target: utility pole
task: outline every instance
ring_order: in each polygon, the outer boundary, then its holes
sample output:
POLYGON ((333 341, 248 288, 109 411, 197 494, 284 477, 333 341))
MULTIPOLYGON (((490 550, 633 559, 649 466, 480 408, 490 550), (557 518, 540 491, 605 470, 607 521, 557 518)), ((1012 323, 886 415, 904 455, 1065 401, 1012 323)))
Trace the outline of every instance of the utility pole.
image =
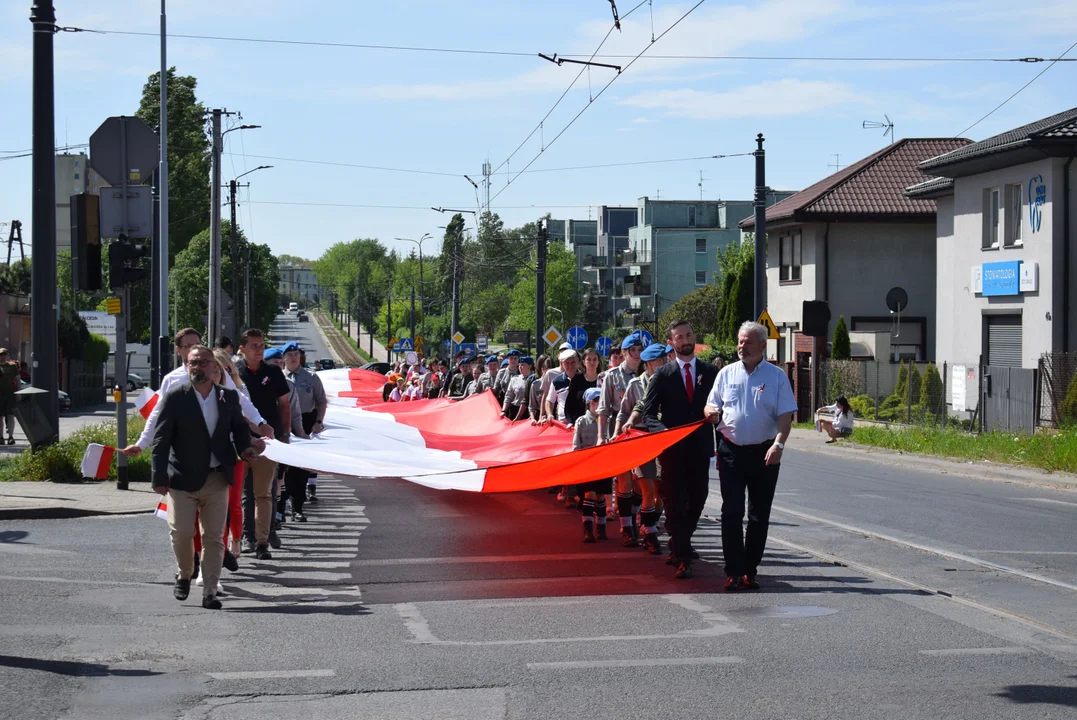
POLYGON ((219 333, 220 296, 221 284, 221 200, 220 196, 221 184, 221 148, 222 140, 221 125, 222 109, 213 109, 212 114, 211 230, 209 254, 209 282, 207 324, 207 346, 213 347, 219 333))
POLYGON ((173 353, 168 339, 169 333, 168 308, 169 248, 169 180, 167 104, 168 96, 168 73, 166 43, 166 0, 161 0, 160 32, 159 133, 160 162, 157 175, 159 204, 159 234, 153 259, 159 278, 159 326, 160 336, 154 338, 157 348, 159 374, 162 378, 171 369, 173 353))
POLYGON ((31 303, 31 381, 33 386, 48 393, 43 402, 49 437, 43 444, 50 444, 59 440, 58 359, 56 288, 56 248, 54 100, 54 56, 55 10, 51 0, 36 0, 32 6, 30 20, 33 25, 32 146, 32 217, 33 229, 31 261, 32 290, 31 303))
POLYGON ((415 289, 413 284, 411 292, 411 315, 410 330, 413 344, 416 336, 415 332, 416 326, 415 303, 415 289))
MULTIPOLYGON (((235 178, 229 182, 230 198, 230 244, 231 274, 230 292, 233 302, 234 309, 239 301, 237 267, 238 254, 237 250, 236 213, 236 190, 237 184, 235 178)), ((235 326, 229 328, 231 338, 235 341, 235 326)), ((232 316, 234 323, 236 318, 235 311, 232 316)))
POLYGON ((462 230, 458 233, 454 234, 453 243, 452 298, 451 328, 450 343, 450 361, 454 360, 456 355, 456 342, 455 337, 458 332, 459 322, 460 288, 459 255, 460 257, 460 237, 462 234, 462 230))
POLYGON ((151 348, 150 358, 151 362, 149 386, 156 391, 160 386, 160 379, 164 374, 161 370, 163 363, 162 350, 159 338, 161 334, 160 305, 160 287, 164 278, 159 274, 160 267, 158 262, 160 250, 160 211, 159 172, 154 175, 152 187, 153 201, 153 228, 151 242, 151 307, 150 326, 151 348))
POLYGON ((766 204, 767 190, 765 180, 765 152, 763 147, 764 135, 760 132, 757 136, 757 150, 753 153, 755 157, 755 185, 754 208, 755 237, 754 258, 754 319, 759 318, 767 306, 766 271, 766 204))
POLYGON ((543 219, 539 236, 537 240, 536 263, 536 357, 542 353, 542 345, 544 341, 545 325, 545 284, 548 231, 547 219, 543 219))
POLYGON ((244 314, 244 331, 250 327, 251 288, 250 281, 250 248, 247 244, 243 250, 243 260, 245 280, 244 304, 243 308, 244 314))
POLYGON ((387 327, 386 331, 387 335, 387 339, 391 340, 394 335, 395 329, 393 326, 392 317, 392 283, 391 280, 389 286, 387 289, 387 327))

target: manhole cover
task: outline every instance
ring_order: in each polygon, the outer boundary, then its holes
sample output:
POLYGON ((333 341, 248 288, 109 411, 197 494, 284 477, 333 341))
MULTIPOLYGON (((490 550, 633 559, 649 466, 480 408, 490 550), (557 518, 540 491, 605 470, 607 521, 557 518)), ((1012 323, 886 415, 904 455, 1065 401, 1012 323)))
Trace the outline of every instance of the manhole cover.
POLYGON ((825 616, 836 613, 836 609, 814 606, 756 606, 728 610, 725 614, 752 617, 787 619, 792 619, 825 616))

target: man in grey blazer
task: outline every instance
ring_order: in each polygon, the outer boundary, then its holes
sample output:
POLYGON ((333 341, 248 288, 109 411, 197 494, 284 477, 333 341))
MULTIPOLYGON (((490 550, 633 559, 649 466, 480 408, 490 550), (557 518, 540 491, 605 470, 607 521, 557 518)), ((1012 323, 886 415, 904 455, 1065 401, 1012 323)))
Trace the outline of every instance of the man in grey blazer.
POLYGON ((217 360, 206 346, 191 347, 187 362, 190 383, 177 386, 162 398, 152 444, 152 484, 157 493, 168 496, 168 520, 177 569, 174 597, 182 601, 188 597, 194 565, 193 540, 196 512, 200 519, 203 548, 201 565, 204 582, 202 605, 208 609, 221 609, 221 603, 216 594, 224 556, 223 535, 228 506, 228 490, 233 478, 237 454, 245 460, 253 459, 264 446, 262 440, 253 440, 240 406, 238 392, 213 384, 209 368, 217 360))

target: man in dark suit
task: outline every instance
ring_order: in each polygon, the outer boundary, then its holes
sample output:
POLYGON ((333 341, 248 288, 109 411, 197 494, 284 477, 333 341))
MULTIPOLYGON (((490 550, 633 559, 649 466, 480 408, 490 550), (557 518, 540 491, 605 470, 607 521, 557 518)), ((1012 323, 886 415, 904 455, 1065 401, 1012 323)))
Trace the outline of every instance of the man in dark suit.
POLYGON ((211 350, 199 345, 191 348, 187 363, 190 383, 177 386, 162 398, 152 445, 152 481, 155 492, 168 496, 168 520, 177 569, 174 597, 182 601, 188 597, 194 567, 193 540, 196 512, 200 518, 203 549, 201 563, 204 585, 202 605, 208 609, 221 609, 221 603, 216 595, 224 554, 223 534, 228 505, 228 490, 233 477, 237 454, 249 462, 265 445, 259 440, 253 441, 239 403, 238 392, 213 384, 209 368, 216 361, 211 350))
MULTIPOLYGON (((714 456, 714 430, 712 424, 704 424, 690 435, 664 451, 659 457, 660 473, 659 490, 665 506, 666 528, 670 535, 671 554, 667 561, 676 568, 675 578, 685 579, 693 577, 692 560, 696 555, 690 543, 708 495, 710 459, 714 456)), ((676 360, 657 370, 648 384, 644 402, 643 414, 669 428, 690 424, 704 419, 708 393, 718 372, 714 365, 695 359, 696 337, 690 324, 683 320, 674 320, 667 328, 667 341, 673 348, 676 360)))

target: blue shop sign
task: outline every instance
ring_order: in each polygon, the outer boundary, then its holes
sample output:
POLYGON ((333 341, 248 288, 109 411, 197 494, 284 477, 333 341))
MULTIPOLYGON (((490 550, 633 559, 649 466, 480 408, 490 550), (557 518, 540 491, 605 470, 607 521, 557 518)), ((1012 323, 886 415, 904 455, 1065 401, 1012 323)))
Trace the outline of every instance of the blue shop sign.
POLYGON ((982 264, 982 296, 1015 296, 1020 294, 1020 261, 1007 261, 1003 262, 987 263, 982 264))

